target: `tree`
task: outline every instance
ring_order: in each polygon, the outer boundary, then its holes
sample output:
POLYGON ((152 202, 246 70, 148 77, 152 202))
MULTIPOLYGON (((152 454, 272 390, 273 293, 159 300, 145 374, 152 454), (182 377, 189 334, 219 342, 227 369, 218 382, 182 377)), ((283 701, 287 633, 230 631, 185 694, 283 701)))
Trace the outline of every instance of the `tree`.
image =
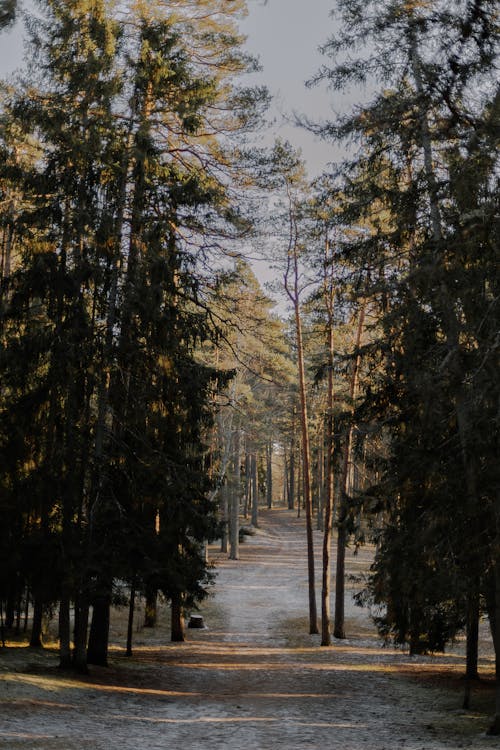
POLYGON ((45 20, 30 28, 40 76, 12 91, 4 103, 3 134, 6 151, 36 138, 36 157, 25 166, 9 156, 3 168, 2 187, 19 191, 22 209, 14 222, 21 263, 13 275, 3 252, 3 278, 9 276, 8 304, 2 309, 3 373, 2 410, 6 417, 2 440, 7 459, 1 466, 3 506, 14 509, 7 536, 16 535, 22 561, 12 558, 13 566, 33 588, 38 621, 44 606, 60 600, 61 663, 69 664, 69 604, 75 602, 75 645, 72 663, 81 670, 90 661, 106 664, 109 614, 115 579, 131 580, 133 589, 161 588, 179 613, 203 596, 209 577, 203 552, 203 542, 217 534, 215 509, 210 499, 205 438, 210 429, 213 389, 226 383, 227 377, 194 356, 198 343, 214 334, 200 293, 204 260, 228 237, 237 237, 243 227, 228 186, 235 186, 230 139, 254 123, 262 92, 232 88, 231 80, 254 64, 240 53, 233 18, 244 8, 241 2, 228 9, 218 1, 207 3, 215 14, 208 26, 196 3, 184 2, 173 12, 161 3, 152 8, 123 7, 115 17, 105 2, 54 2, 44 6, 45 20), (20 440, 18 408, 29 423, 20 440), (94 612, 87 654, 87 626, 90 605, 94 612), (10 146, 15 123, 20 123, 17 144, 10 146), (15 502, 30 487, 29 504, 15 502), (48 570, 60 569, 61 576, 48 576, 48 570))
POLYGON ((338 4, 346 25, 340 37, 324 46, 335 67, 324 67, 319 76, 340 89, 349 81, 362 82, 375 73, 383 82, 384 90, 350 117, 322 131, 327 134, 358 137, 364 148, 344 171, 348 178, 345 194, 353 218, 361 219, 371 213, 376 233, 359 245, 359 262, 372 269, 372 290, 383 290, 382 322, 384 337, 378 346, 384 361, 385 375, 367 396, 373 415, 390 435, 390 454, 382 483, 372 489, 372 509, 384 507, 389 523, 381 530, 372 592, 389 606, 383 622, 416 649, 439 647, 467 621, 468 625, 468 674, 474 674, 474 649, 479 591, 486 591, 492 539, 487 532, 494 506, 493 495, 483 484, 479 468, 490 451, 482 441, 483 432, 473 431, 476 418, 483 424, 475 376, 481 357, 491 360, 491 343, 483 347, 476 335, 479 309, 489 322, 496 314, 486 275, 492 248, 481 236, 463 245, 463 231, 457 228, 478 204, 490 211, 496 157, 487 137, 479 157, 473 132, 488 130, 489 115, 498 97, 493 71, 498 34, 496 17, 491 3, 460 3, 451 10, 443 4, 389 3, 376 7, 347 0, 338 4), (478 158, 486 168, 475 190, 454 171, 452 154, 478 158), (374 39, 384 44, 366 45, 359 59, 347 65, 342 58, 346 51, 374 39), (444 523, 451 549, 438 547, 444 523), (363 171, 365 180, 356 187, 351 175, 363 171), (478 305, 465 306, 471 287, 478 305), (480 86, 482 102, 472 98, 480 86), (410 540, 417 542, 408 556, 410 540))

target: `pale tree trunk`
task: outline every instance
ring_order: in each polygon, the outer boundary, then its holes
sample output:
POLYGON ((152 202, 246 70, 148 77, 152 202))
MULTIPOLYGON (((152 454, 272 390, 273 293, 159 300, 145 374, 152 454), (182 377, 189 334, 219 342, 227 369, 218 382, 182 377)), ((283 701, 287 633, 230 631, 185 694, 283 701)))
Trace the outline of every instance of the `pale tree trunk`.
POLYGON ((327 315, 327 337, 328 369, 325 442, 326 463, 325 468, 325 498, 322 567, 322 611, 321 646, 331 646, 331 621, 330 600, 331 578, 331 548, 334 508, 334 420, 333 416, 334 398, 333 364, 334 358, 334 292, 328 238, 326 238, 325 247, 325 281, 324 298, 327 315))
POLYGON ((226 481, 221 488, 220 496, 221 504, 222 533, 221 538, 221 546, 220 550, 223 554, 228 552, 228 536, 229 506, 228 493, 229 495, 228 481, 226 481))
POLYGON ((325 434, 321 434, 320 443, 318 449, 318 454, 316 478, 317 486, 317 521, 316 526, 319 531, 324 531, 325 511, 325 443, 325 434))
POLYGON ((258 526, 258 487, 257 464, 257 457, 256 453, 251 453, 251 481, 252 511, 251 520, 252 518, 252 524, 256 529, 258 526))
POLYGON ((185 623, 183 605, 182 594, 177 594, 171 597, 171 642, 185 642, 185 623))
POLYGON ((236 430, 234 437, 234 446, 232 478, 231 486, 230 515, 230 546, 229 559, 235 560, 239 560, 239 522, 240 500, 240 431, 236 430))
POLYGON ((288 457, 285 452, 284 456, 283 475, 283 495, 282 499, 284 505, 289 507, 289 487, 288 464, 288 457))
MULTIPOLYGON (((348 509, 348 497, 351 489, 349 485, 351 473, 354 426, 353 421, 351 418, 344 449, 340 487, 340 499, 338 515, 337 550, 336 571, 334 637, 342 640, 345 636, 345 558, 347 543, 347 532, 346 525, 348 509)), ((356 354, 351 375, 349 395, 352 409, 354 409, 354 402, 357 393, 361 358, 359 351, 364 326, 366 303, 364 299, 360 309, 354 344, 354 350, 356 354)))
POLYGON ((251 497, 251 457, 247 450, 245 452, 245 479, 244 502, 243 515, 245 519, 248 519, 248 514, 250 505, 251 497))
POLYGON ((272 441, 273 440, 269 439, 266 445, 266 493, 267 507, 271 510, 273 503, 273 496, 272 473, 272 458, 273 448, 272 441))
POLYGON ((294 218, 292 215, 291 220, 293 228, 293 233, 290 245, 287 271, 285 275, 285 288, 294 308, 295 329, 297 348, 297 361, 299 380, 300 406, 300 417, 302 440, 302 456, 304 500, 306 519, 307 557, 308 565, 309 634, 319 634, 318 624, 315 585, 315 570, 313 528, 310 445, 307 396, 301 314, 300 303, 299 275, 297 237, 294 218))
POLYGON ((292 440, 290 452, 289 465, 289 476, 288 499, 288 509, 293 510, 295 506, 295 482, 296 478, 295 473, 295 442, 293 437, 292 440))

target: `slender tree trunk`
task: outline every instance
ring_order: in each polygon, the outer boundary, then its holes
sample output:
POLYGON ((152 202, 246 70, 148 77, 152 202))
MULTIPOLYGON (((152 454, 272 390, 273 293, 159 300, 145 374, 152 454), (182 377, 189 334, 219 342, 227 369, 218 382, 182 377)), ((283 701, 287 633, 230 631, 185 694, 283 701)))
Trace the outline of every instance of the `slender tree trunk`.
POLYGON ((230 504, 231 508, 230 519, 230 547, 229 558, 235 560, 239 560, 239 521, 240 499, 240 431, 236 430, 234 438, 234 446, 231 494, 231 500, 230 504))
POLYGON ((185 626, 182 596, 179 594, 172 597, 171 604, 171 642, 185 642, 185 626))
POLYGON ((133 625, 134 618, 135 600, 136 592, 135 585, 132 583, 130 591, 129 607, 128 612, 127 633, 126 650, 126 656, 132 656, 133 625))
POLYGON ((228 553, 228 539, 229 535, 228 533, 229 511, 229 500, 228 495, 229 491, 227 479, 223 485, 222 485, 220 494, 221 502, 222 529, 221 544, 221 553, 228 553))
POLYGON ((327 341, 328 361, 327 404, 325 440, 326 465, 325 470, 325 487, 326 493, 325 500, 323 546, 322 589, 322 637, 321 646, 331 646, 331 620, 330 599, 331 577, 331 549, 334 509, 334 419, 333 415, 334 397, 333 365, 334 359, 334 290, 331 281, 331 271, 329 255, 329 243, 327 238, 325 244, 325 300, 328 319, 327 341))
POLYGON ((302 453, 303 481, 306 522, 309 604, 309 634, 319 634, 315 587, 315 565, 314 554, 311 473, 310 446, 306 386, 304 355, 304 348, 302 336, 302 324, 297 294, 295 297, 295 319, 297 343, 297 352, 301 411, 302 453))
POLYGON ((272 441, 271 439, 267 442, 266 449, 266 495, 267 505, 268 509, 271 509, 273 504, 273 496, 272 473, 272 452, 273 450, 272 441))
POLYGON ((323 433, 320 438, 320 444, 318 449, 317 470, 316 478, 317 484, 317 511, 316 528, 320 531, 324 531, 325 525, 325 521, 326 475, 326 463, 325 436, 323 433))
POLYGON ((1 599, 0 600, 0 639, 2 648, 6 648, 5 635, 5 627, 3 609, 3 603, 1 599))
POLYGON ((289 508, 289 461, 288 457, 285 452, 284 458, 283 475, 283 504, 289 508))
POLYGON ((70 603, 69 593, 66 586, 61 597, 59 608, 59 620, 58 624, 59 630, 59 641, 60 645, 59 652, 59 665, 62 669, 66 669, 70 668, 72 664, 71 647, 70 603))
POLYGON ((289 480, 288 503, 288 509, 293 510, 295 506, 295 464, 295 445, 293 440, 292 442, 289 463, 289 480))
MULTIPOLYGON (((345 558, 347 543, 347 530, 346 526, 348 507, 350 468, 352 461, 352 453, 354 430, 353 416, 348 431, 344 450, 340 488, 341 495, 340 499, 338 517, 335 603, 334 638, 345 639, 345 558)), ((364 325, 366 309, 366 303, 363 299, 360 310, 356 332, 354 349, 356 356, 354 361, 350 384, 350 393, 351 409, 354 409, 354 401, 357 392, 361 359, 359 352, 364 325)))
POLYGON ((30 647, 35 648, 40 648, 43 646, 42 637, 43 607, 43 602, 38 596, 34 597, 33 610, 33 617, 30 641, 30 647))
POLYGON ((256 528, 258 528, 258 503, 259 499, 258 494, 257 461, 257 457, 256 453, 252 453, 251 458, 251 475, 252 497, 252 525, 256 528))
POLYGON ((245 482, 244 505, 243 514, 245 519, 249 518, 248 517, 248 513, 250 504, 251 496, 251 467, 250 469, 251 460, 250 455, 246 450, 245 455, 245 482))

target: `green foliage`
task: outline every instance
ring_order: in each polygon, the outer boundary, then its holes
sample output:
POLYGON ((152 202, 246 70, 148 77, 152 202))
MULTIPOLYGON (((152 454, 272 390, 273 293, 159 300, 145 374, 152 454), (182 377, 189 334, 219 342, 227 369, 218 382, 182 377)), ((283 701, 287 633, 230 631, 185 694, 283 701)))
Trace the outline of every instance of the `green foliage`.
POLYGON ((420 4, 393 2, 374 4, 343 0, 338 3, 345 26, 324 48, 334 63, 317 76, 336 88, 373 79, 381 82, 372 100, 325 129, 324 136, 354 138, 360 145, 359 153, 339 168, 331 195, 340 205, 333 222, 341 229, 366 228, 338 245, 338 253, 362 270, 369 282, 362 292, 379 315, 378 340, 364 350, 364 359, 372 374, 356 416, 363 429, 378 434, 385 448, 374 467, 381 479, 366 491, 364 502, 371 510, 377 552, 367 597, 383 609, 378 621, 382 632, 418 651, 441 649, 465 623, 468 597, 488 593, 490 572, 498 556, 494 540, 496 486, 488 469, 497 446, 498 418, 493 403, 498 403, 498 382, 485 372, 498 366, 498 349, 491 331, 498 328, 499 311, 494 266, 498 258, 498 240, 491 234, 498 231, 498 142, 492 139, 491 116, 499 107, 494 60, 498 51, 498 19, 492 3, 420 4), (356 47, 360 57, 353 62, 344 57, 356 47))
MULTIPOLYGON (((114 579, 134 581, 135 588, 157 586, 169 597, 181 594, 187 604, 203 597, 209 577, 202 544, 219 533, 207 467, 207 438, 213 421, 212 394, 228 380, 224 374, 200 362, 194 352, 214 331, 200 302, 204 248, 228 233, 233 207, 229 190, 232 166, 220 143, 219 113, 233 93, 230 78, 236 70, 243 72, 247 64, 232 47, 238 40, 229 34, 231 9, 212 22, 213 39, 224 44, 217 50, 203 29, 204 20, 159 6, 152 15, 132 9, 116 18, 105 1, 65 3, 54 0, 43 6, 43 20, 29 24, 33 57, 29 80, 3 93, 0 139, 4 160, 0 169, 1 199, 11 210, 2 215, 1 414, 0 501, 5 522, 0 536, 5 563, 0 579, 0 599, 10 596, 10 581, 17 576, 44 605, 69 596, 85 619, 85 604, 107 596, 114 579), (230 68, 219 67, 219 60, 232 61, 230 68), (226 29, 225 36, 216 32, 219 22, 226 29)), ((242 124, 241 112, 224 118, 236 131, 242 124)), ((245 99, 258 109, 259 95, 245 99)))

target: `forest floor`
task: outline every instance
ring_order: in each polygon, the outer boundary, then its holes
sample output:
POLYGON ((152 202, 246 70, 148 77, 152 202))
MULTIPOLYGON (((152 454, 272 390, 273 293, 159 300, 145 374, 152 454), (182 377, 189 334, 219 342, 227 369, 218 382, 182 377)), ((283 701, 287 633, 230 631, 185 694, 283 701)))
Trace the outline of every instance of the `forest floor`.
MULTIPOLYGON (((133 658, 124 657, 126 612, 115 611, 112 626, 113 646, 109 668, 92 668, 90 676, 74 677, 57 669, 57 652, 49 647, 39 652, 14 644, 0 652, 0 748, 34 750, 160 750, 190 748, 197 750, 301 750, 436 750, 470 748, 477 750, 496 746, 499 740, 485 735, 493 705, 493 656, 486 623, 481 624, 481 672, 484 679, 473 689, 471 712, 462 710, 464 655, 461 641, 445 655, 414 657, 381 644, 366 609, 354 606, 351 594, 361 586, 355 580, 369 569, 370 549, 348 554, 347 569, 350 578, 346 599, 347 639, 321 649, 319 636, 308 635, 306 558, 304 522, 286 509, 263 511, 259 532, 240 546, 240 561, 230 561, 212 547, 211 554, 219 572, 212 596, 200 607, 207 629, 188 629, 186 643, 169 644, 166 613, 156 629, 141 629, 142 612, 138 611, 133 658)), ((321 536, 317 531, 318 579, 321 536)))

